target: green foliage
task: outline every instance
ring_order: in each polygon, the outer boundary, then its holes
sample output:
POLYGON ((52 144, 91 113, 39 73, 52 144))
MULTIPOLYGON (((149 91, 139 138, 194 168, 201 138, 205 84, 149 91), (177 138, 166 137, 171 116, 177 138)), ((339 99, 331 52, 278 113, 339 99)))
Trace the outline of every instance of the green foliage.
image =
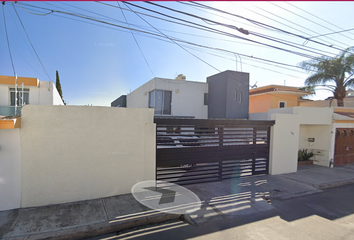
POLYGON ((64 103, 65 103, 63 99, 61 85, 58 71, 56 71, 56 87, 60 96, 64 103))
POLYGON ((306 149, 300 149, 298 152, 298 161, 306 161, 311 160, 309 159, 315 155, 311 152, 307 152, 309 151, 306 149))
POLYGON ((352 48, 348 48, 335 57, 324 56, 301 62, 299 66, 312 74, 304 81, 306 86, 315 88, 319 90, 323 89, 328 90, 332 92, 335 99, 337 99, 337 106, 344 106, 344 102, 343 100, 346 96, 346 91, 349 87, 354 86, 354 47, 350 47, 352 48))

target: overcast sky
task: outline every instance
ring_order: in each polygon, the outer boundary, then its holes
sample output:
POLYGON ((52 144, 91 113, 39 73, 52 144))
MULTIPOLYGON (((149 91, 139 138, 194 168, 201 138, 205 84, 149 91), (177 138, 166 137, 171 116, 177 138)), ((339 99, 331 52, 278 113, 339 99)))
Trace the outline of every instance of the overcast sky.
MULTIPOLYGON (((82 105, 107 106, 120 95, 129 93, 154 77, 174 78, 179 74, 185 74, 188 80, 205 82, 208 76, 227 70, 236 70, 250 73, 250 85, 263 86, 273 84, 303 87, 304 81, 309 74, 296 67, 299 62, 324 55, 335 56, 343 49, 354 45, 354 31, 343 31, 354 28, 354 2, 208 2, 197 2, 204 5, 199 5, 188 2, 152 2, 161 6, 141 2, 128 2, 137 6, 118 2, 51 2, 7 2, 2 6, 0 25, 0 75, 14 75, 7 42, 8 37, 15 73, 23 77, 34 77, 42 80, 55 82, 55 71, 59 71, 64 100, 70 105, 82 105), (6 22, 7 34, 5 30, 4 13, 6 22)), ((322 99, 332 94, 328 92, 318 92, 314 99, 322 99)))

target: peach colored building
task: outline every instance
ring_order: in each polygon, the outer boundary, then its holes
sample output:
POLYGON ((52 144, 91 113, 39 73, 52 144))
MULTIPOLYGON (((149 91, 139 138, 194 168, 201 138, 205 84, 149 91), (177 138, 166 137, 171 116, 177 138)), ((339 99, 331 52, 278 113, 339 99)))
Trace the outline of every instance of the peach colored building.
POLYGON ((300 102, 308 101, 300 98, 303 96, 312 94, 311 92, 303 91, 298 89, 298 87, 283 86, 277 85, 270 85, 262 87, 249 90, 249 113, 266 112, 270 109, 279 108, 293 107, 300 106, 300 102))

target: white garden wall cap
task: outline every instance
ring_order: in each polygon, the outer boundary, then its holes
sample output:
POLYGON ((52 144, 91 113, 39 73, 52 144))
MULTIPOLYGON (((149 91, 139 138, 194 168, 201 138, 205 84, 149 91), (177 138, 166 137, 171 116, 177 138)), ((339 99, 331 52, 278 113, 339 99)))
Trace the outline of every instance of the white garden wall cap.
POLYGON ((179 185, 171 183, 164 181, 160 181, 150 180, 137 183, 132 187, 131 192, 133 196, 138 202, 151 209, 166 213, 175 214, 189 214, 198 210, 201 208, 201 201, 197 195, 188 189, 179 185))

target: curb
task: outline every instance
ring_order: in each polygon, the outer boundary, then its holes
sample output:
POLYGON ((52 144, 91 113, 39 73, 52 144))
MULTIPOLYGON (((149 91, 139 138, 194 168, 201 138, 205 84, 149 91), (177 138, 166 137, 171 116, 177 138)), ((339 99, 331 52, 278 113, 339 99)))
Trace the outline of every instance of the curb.
POLYGON ((5 238, 2 239, 6 240, 44 240, 44 239, 48 240, 52 239, 61 240, 69 239, 73 240, 92 237, 100 235, 107 234, 136 227, 163 222, 171 220, 176 220, 180 218, 181 215, 160 213, 157 213, 153 216, 145 216, 142 218, 137 219, 123 222, 115 221, 107 221, 99 223, 84 226, 80 226, 68 229, 56 231, 36 234, 24 236, 20 236, 5 238))
POLYGON ((332 182, 325 183, 321 184, 313 185, 315 187, 319 189, 324 189, 336 187, 343 186, 347 185, 352 184, 354 183, 354 179, 349 179, 351 180, 343 180, 332 182))

